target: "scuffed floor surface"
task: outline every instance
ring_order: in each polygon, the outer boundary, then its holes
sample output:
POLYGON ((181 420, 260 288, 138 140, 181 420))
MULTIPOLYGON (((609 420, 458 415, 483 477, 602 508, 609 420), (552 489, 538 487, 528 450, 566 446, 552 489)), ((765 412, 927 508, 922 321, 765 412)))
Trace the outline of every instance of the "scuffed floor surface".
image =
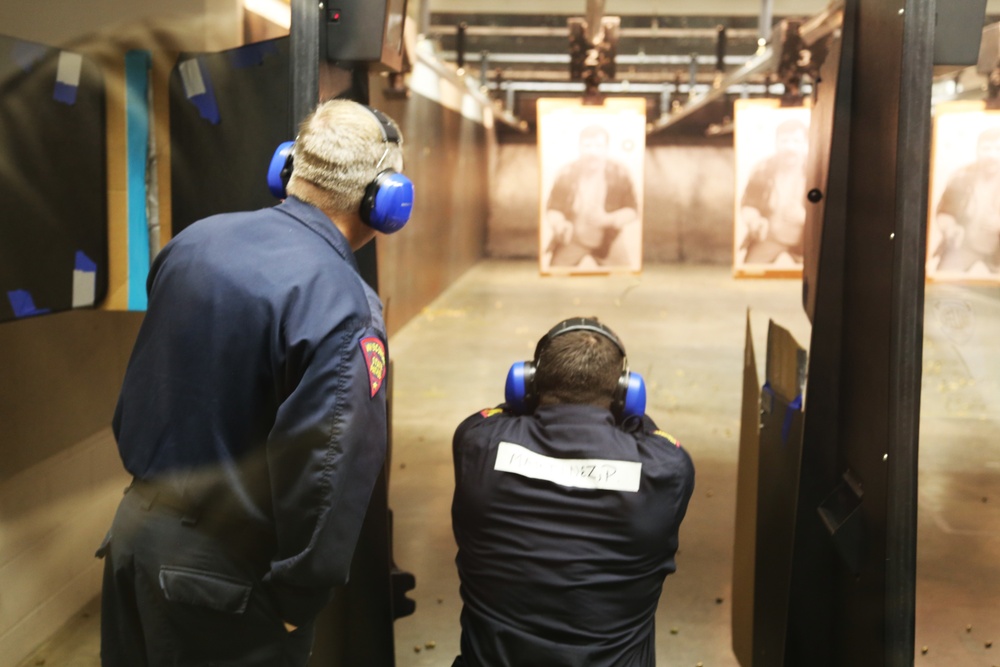
MULTIPOLYGON (((539 277, 535 262, 482 261, 390 340, 394 391, 390 503, 394 516, 394 558, 399 567, 416 575, 415 614, 395 621, 397 667, 449 667, 458 650, 460 604, 450 521, 452 478, 450 447, 453 429, 466 415, 502 401, 504 379, 512 362, 530 359, 537 339, 561 318, 578 315, 599 317, 620 335, 628 350, 631 367, 644 376, 648 390, 647 411, 690 450, 697 467, 697 486, 682 531, 677 573, 668 578, 657 616, 658 665, 689 667, 733 667, 730 600, 744 336, 749 308, 758 363, 764 358, 768 319, 789 330, 803 348, 809 345, 809 324, 799 303, 800 283, 793 280, 734 280, 726 266, 652 266, 635 276, 539 277)), ((1000 288, 928 285, 926 304, 919 500, 918 572, 915 665, 940 667, 1000 665, 1000 441, 1000 288)), ((20 666, 91 667, 98 665, 98 608, 95 601, 20 666)))

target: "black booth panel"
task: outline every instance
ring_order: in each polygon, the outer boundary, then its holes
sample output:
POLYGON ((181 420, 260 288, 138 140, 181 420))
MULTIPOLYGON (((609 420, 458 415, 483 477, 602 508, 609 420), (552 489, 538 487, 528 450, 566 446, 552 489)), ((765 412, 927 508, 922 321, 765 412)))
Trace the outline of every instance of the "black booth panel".
POLYGON ((170 103, 172 233, 176 234, 195 221, 213 214, 268 207, 278 203, 267 187, 267 172, 272 155, 280 143, 294 139, 289 133, 290 121, 289 83, 290 73, 288 38, 284 37, 219 52, 180 55, 170 77, 170 103))
POLYGON ((103 77, 95 62, 69 53, 62 77, 79 85, 58 82, 61 50, 0 35, 0 291, 0 321, 72 309, 75 272, 93 281, 93 299, 88 285, 82 305, 101 302, 107 292, 107 185, 105 95, 103 77), (78 65, 79 79, 72 75, 78 65))

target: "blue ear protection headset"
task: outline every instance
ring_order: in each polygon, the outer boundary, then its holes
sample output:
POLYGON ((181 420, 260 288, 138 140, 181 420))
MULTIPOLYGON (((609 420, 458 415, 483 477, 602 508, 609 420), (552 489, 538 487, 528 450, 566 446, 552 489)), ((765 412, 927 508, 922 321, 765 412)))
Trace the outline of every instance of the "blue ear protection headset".
POLYGON ((574 331, 589 331, 602 336, 612 341, 626 359, 613 397, 611 409, 616 419, 620 421, 628 417, 645 414, 646 390, 642 376, 629 371, 624 347, 618 338, 612 331, 595 319, 578 317, 564 320, 554 327, 540 339, 536 347, 533 361, 517 362, 511 366, 506 379, 505 390, 505 402, 516 412, 523 414, 532 413, 537 406, 539 397, 535 383, 535 376, 542 350, 557 336, 574 331))
MULTIPOLYGON (((378 172, 375 178, 365 189, 360 208, 360 217, 368 225, 380 232, 388 234, 400 230, 410 218, 414 197, 414 187, 409 178, 389 167, 378 172)), ((278 199, 287 197, 286 188, 293 169, 293 152, 294 142, 284 142, 279 145, 271 159, 267 176, 267 182, 270 192, 278 199)), ((370 107, 364 106, 379 123, 384 143, 400 144, 400 136, 395 126, 383 113, 370 107)), ((378 170, 388 152, 388 146, 376 168, 378 170)))

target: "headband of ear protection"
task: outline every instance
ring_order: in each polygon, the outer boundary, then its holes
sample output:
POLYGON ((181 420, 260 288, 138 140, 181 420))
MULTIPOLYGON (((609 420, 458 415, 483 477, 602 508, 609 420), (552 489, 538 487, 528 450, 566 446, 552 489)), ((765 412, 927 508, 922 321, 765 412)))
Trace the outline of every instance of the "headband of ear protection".
POLYGON ((631 416, 645 414, 646 390, 642 376, 629 371, 624 346, 613 332, 598 321, 591 318, 576 317, 565 320, 556 325, 540 339, 536 347, 533 360, 517 362, 511 366, 506 379, 505 388, 505 400, 514 411, 523 414, 531 413, 537 406, 539 398, 535 382, 535 377, 541 352, 551 340, 560 335, 574 331, 590 331, 611 340, 622 354, 625 361, 613 398, 611 409, 616 419, 620 421, 631 416))
MULTIPOLYGON (((388 234, 400 230, 410 218, 414 197, 414 188, 411 180, 394 169, 389 168, 379 171, 371 183, 366 187, 360 207, 360 218, 377 231, 388 234)), ((282 142, 272 156, 267 175, 268 188, 274 197, 281 199, 287 197, 286 188, 293 170, 293 152, 294 142, 282 142)), ((401 139, 398 131, 388 117, 376 109, 362 105, 378 121, 384 143, 400 143, 401 139)), ((388 153, 388 146, 376 168, 377 170, 388 153)))

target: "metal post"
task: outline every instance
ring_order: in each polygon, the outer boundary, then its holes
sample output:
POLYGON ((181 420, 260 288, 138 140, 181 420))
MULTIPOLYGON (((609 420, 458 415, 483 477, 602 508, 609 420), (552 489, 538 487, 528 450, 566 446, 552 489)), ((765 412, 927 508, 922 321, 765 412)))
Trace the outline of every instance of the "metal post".
POLYGON ((716 55, 716 72, 724 72, 725 68, 725 59, 727 47, 727 30, 725 26, 719 25, 717 28, 716 55))
POLYGON ((465 43, 466 33, 468 26, 466 22, 460 22, 457 27, 456 36, 456 43, 455 47, 456 53, 456 61, 458 69, 463 70, 465 65, 465 43))
POLYGON ((766 43, 771 39, 773 19, 773 0, 762 0, 758 29, 759 39, 766 43))
POLYGON ((484 89, 488 84, 488 71, 490 63, 489 60, 489 51, 484 50, 480 52, 480 84, 484 89))
POLYGON ((605 0, 587 0, 586 25, 586 37, 592 45, 600 30, 605 7, 605 0))
POLYGON ((697 59, 697 54, 692 52, 690 55, 689 70, 689 97, 693 97, 697 83, 698 64, 697 59))
POLYGON ((430 29, 431 23, 431 13, 430 8, 431 0, 420 0, 417 16, 418 16, 417 33, 420 35, 427 35, 430 29))
POLYGON ((716 69, 712 85, 714 89, 718 89, 721 85, 724 77, 725 69, 726 40, 727 36, 725 26, 719 25, 717 28, 716 53, 716 69))
POLYGON ((290 57, 290 124, 288 136, 295 136, 298 123, 308 115, 318 102, 319 89, 320 37, 321 13, 325 10, 323 1, 311 0, 291 0, 290 57))

